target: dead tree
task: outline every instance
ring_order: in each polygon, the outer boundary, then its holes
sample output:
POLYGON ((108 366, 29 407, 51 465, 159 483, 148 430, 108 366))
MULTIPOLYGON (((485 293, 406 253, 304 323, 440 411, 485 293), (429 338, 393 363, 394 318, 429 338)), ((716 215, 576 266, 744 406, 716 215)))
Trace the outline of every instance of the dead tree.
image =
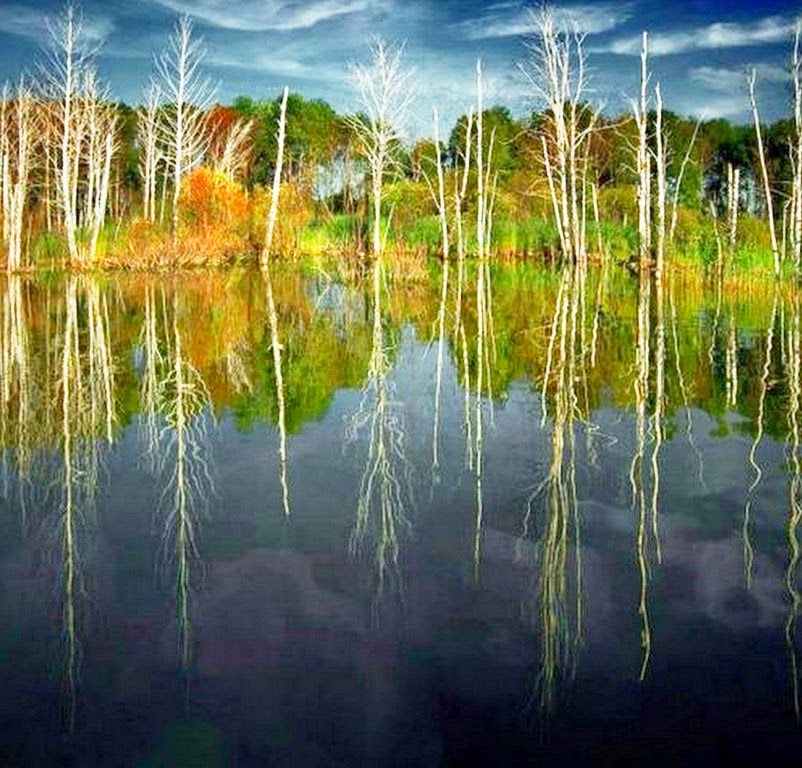
POLYGON ((800 258, 802 254, 802 51, 800 47, 802 43, 802 19, 797 24, 795 32, 791 71, 794 91, 794 105, 795 149, 792 153, 793 166, 792 203, 791 239, 792 243, 794 264, 796 269, 800 270, 800 258))
POLYGON ((585 241, 586 217, 588 145, 593 134, 597 115, 584 101, 587 85, 587 72, 583 46, 584 35, 575 30, 558 29, 553 9, 546 7, 531 16, 535 33, 526 45, 528 57, 518 66, 529 82, 535 96, 546 104, 547 130, 541 136, 542 157, 546 172, 555 220, 564 258, 575 263, 585 262, 586 254, 585 241))
POLYGON ((206 111, 213 101, 215 88, 209 79, 203 76, 200 69, 205 55, 202 38, 193 38, 191 19, 185 15, 179 19, 165 49, 156 59, 156 73, 161 90, 170 106, 165 111, 165 119, 161 121, 162 137, 166 161, 172 177, 173 191, 172 229, 175 237, 178 230, 180 190, 182 178, 203 160, 210 140, 206 111))
POLYGON ((641 57, 641 77, 640 98, 639 102, 632 101, 632 106, 638 133, 638 142, 636 150, 636 167, 638 179, 637 188, 639 246, 641 268, 645 266, 651 258, 651 183, 650 160, 648 141, 648 85, 649 81, 648 64, 648 32, 643 32, 641 57))
POLYGON ((143 184, 143 218, 152 223, 156 218, 156 185, 159 156, 158 140, 159 136, 159 115, 161 95, 158 84, 151 81, 145 93, 144 103, 139 109, 137 114, 138 122, 138 139, 140 154, 140 168, 143 184))
POLYGON ((358 115, 348 117, 348 123, 357 138, 361 153, 367 164, 370 177, 373 208, 373 256, 378 257, 382 250, 381 217, 384 178, 394 165, 393 151, 402 138, 402 128, 412 97, 410 83, 412 72, 403 66, 404 45, 391 45, 377 37, 371 46, 371 60, 369 64, 355 63, 351 68, 351 79, 358 93, 365 120, 358 115))
POLYGON ((770 181, 766 161, 759 115, 755 92, 757 72, 754 68, 747 77, 751 106, 755 127, 758 151, 758 156, 761 170, 767 209, 767 216, 771 240, 771 245, 774 263, 775 276, 780 277, 780 256, 774 220, 774 213, 770 181))

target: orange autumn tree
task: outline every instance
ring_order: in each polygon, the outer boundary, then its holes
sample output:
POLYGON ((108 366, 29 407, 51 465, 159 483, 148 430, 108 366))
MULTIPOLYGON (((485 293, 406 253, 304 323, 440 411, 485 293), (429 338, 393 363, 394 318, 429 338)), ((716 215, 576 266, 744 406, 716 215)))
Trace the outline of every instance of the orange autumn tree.
POLYGON ((208 262, 218 262, 242 255, 250 251, 250 202, 246 192, 240 183, 229 178, 222 172, 202 165, 186 175, 181 184, 179 226, 175 257, 183 263, 194 263, 199 259, 208 262))
POLYGON ((232 228, 242 235, 247 235, 249 216, 249 204, 248 195, 240 183, 232 180, 223 173, 202 165, 186 176, 181 186, 181 225, 186 229, 206 232, 222 228, 232 228))

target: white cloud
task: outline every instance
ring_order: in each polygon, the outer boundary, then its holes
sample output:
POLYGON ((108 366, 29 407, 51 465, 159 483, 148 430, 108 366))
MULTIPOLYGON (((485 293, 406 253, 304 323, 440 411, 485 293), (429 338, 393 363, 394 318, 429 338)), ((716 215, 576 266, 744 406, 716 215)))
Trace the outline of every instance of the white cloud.
POLYGON ((215 68, 239 70, 249 73, 267 74, 285 78, 302 79, 319 82, 341 81, 343 77, 342 66, 321 66, 320 62, 306 60, 295 53, 282 53, 246 52, 238 55, 226 52, 212 51, 205 60, 207 66, 215 68))
POLYGON ((344 35, 329 35, 317 40, 314 45, 310 45, 305 35, 282 35, 267 49, 263 41, 247 38, 237 45, 210 43, 206 64, 211 67, 238 70, 247 73, 266 74, 295 79, 304 79, 321 83, 341 82, 346 79, 346 63, 354 53, 353 46, 348 44, 349 37, 344 35))
POLYGON ((782 84, 789 81, 789 73, 781 67, 767 64, 760 64, 756 65, 745 65, 741 68, 722 68, 703 66, 692 68, 689 73, 691 79, 706 88, 714 91, 727 93, 740 92, 746 88, 746 74, 754 68, 757 72, 758 81, 768 82, 774 84, 782 84))
MULTIPOLYGON (((533 16, 538 12, 528 9, 522 9, 518 3, 499 3, 488 8, 486 13, 480 17, 464 21, 454 25, 466 39, 476 40, 522 36, 533 32, 534 26, 533 16)), ((558 26, 572 29, 576 28, 579 32, 589 34, 598 34, 610 31, 629 19, 632 14, 632 6, 627 3, 604 3, 597 5, 583 5, 565 6, 555 9, 555 19, 558 26)))
MULTIPOLYGON (((0 31, 17 36, 29 38, 41 42, 47 40, 49 34, 47 22, 49 17, 38 9, 15 3, 7 4, 0 4, 0 31)), ((113 22, 108 18, 94 16, 82 18, 82 31, 85 41, 92 43, 100 42, 107 38, 114 28, 113 22)))
POLYGON ((680 96, 674 100, 671 106, 674 111, 697 118, 711 119, 722 118, 741 120, 747 116, 748 109, 745 97, 740 92, 734 95, 719 94, 715 96, 695 94, 688 96, 680 96))
MULTIPOLYGON (((433 135, 431 107, 436 105, 440 116, 441 138, 447 139, 448 133, 460 115, 465 114, 476 99, 476 88, 475 63, 472 59, 464 61, 454 58, 445 59, 432 51, 418 54, 415 59, 420 109, 412 111, 408 119, 407 134, 411 140, 433 135)), ((502 57, 501 60, 483 62, 483 91, 485 108, 503 104, 514 114, 523 113, 528 105, 529 97, 527 85, 502 57)))
POLYGON ((325 20, 383 7, 383 0, 314 0, 307 2, 296 0, 154 0, 159 4, 173 11, 188 14, 213 26, 225 29, 244 31, 287 30, 307 29, 325 20))
MULTIPOLYGON (((728 22, 717 22, 706 26, 650 35, 649 42, 650 54, 654 56, 669 55, 701 50, 733 48, 770 44, 787 40, 793 32, 794 22, 788 18, 777 16, 760 19, 750 24, 744 24, 728 22)), ((641 35, 616 40, 606 46, 596 48, 593 52, 627 55, 639 55, 641 51, 641 35)))
POLYGON ((315 76, 316 74, 309 65, 303 62, 281 56, 262 54, 240 57, 230 56, 226 54, 212 53, 207 57, 206 62, 209 66, 224 68, 241 69, 249 71, 274 73, 297 77, 315 76))

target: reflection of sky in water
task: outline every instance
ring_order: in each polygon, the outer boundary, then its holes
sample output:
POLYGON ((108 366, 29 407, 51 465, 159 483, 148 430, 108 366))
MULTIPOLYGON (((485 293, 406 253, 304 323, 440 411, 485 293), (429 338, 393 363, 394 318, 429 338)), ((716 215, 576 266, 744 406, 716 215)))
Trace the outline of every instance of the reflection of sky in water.
MULTIPOLYGON (((175 764, 192 759, 243 764, 443 764, 504 754, 514 762, 548 757, 585 765, 589 754, 641 761, 658 745, 672 758, 779 753, 798 747, 785 631, 789 607, 786 584, 788 484, 782 444, 767 435, 756 454, 765 476, 754 498, 750 531, 755 557, 751 590, 745 588, 743 522, 752 436, 726 416, 730 434, 721 438, 721 417, 692 408, 694 449, 687 440, 684 411, 676 414, 659 458, 661 475, 659 530, 662 564, 649 551, 648 582, 651 658, 645 681, 637 682, 642 660, 640 588, 629 472, 635 428, 633 411, 612 407, 610 394, 601 397, 588 427, 576 426, 576 475, 582 570, 581 637, 577 637, 576 567, 573 522, 569 522, 562 623, 570 649, 559 670, 555 705, 544 720, 538 714, 541 620, 538 609, 546 518, 542 495, 536 496, 526 539, 520 539, 528 501, 550 469, 550 432, 540 428, 541 404, 538 388, 516 378, 484 418, 484 519, 478 584, 473 567, 475 482, 465 465, 462 392, 450 354, 444 372, 440 418, 440 466, 431 470, 436 344, 429 345, 431 308, 411 311, 415 324, 395 332, 400 310, 390 302, 385 323, 394 342, 392 381, 404 422, 406 457, 412 468, 411 530, 400 535, 400 580, 384 591, 378 611, 373 609, 376 564, 370 546, 354 560, 347 551, 367 448, 365 436, 344 444, 345 426, 360 403, 359 378, 334 391, 323 412, 296 428, 287 443, 293 514, 284 522, 275 428, 257 417, 248 431, 239 430, 230 404, 218 408, 216 423, 205 413, 214 492, 198 525, 198 553, 191 566, 191 660, 180 675, 175 583, 171 570, 160 563, 160 502, 167 467, 151 476, 143 459, 139 416, 128 418, 104 459, 94 518, 80 520, 79 654, 74 732, 64 736, 60 534, 52 530, 57 493, 41 492, 53 480, 32 478, 31 525, 20 535, 18 494, 12 489, 3 501, 0 546, 0 673, 4 681, 0 718, 0 752, 6 764, 46 764, 61 756, 81 764, 123 764, 134 756, 175 764)), ((341 287, 285 289, 277 285, 280 331, 312 344, 321 316, 333 318, 337 339, 370 323, 370 301, 341 287)), ((141 372, 145 358, 129 298, 127 316, 111 311, 119 400, 132 365, 141 372)), ((264 336, 246 328, 245 366, 255 366, 264 336)), ((40 327, 33 325, 35 370, 47 367, 40 327)), ((183 342, 189 356, 201 354, 197 328, 189 321, 183 342)), ((304 362, 294 337, 283 343, 288 370, 304 362)), ((194 363, 210 382, 214 363, 194 363)), ((498 313, 495 332, 502 339, 509 330, 498 313)), ((208 344, 225 351, 223 333, 208 344)), ((760 341, 756 330, 740 343, 760 341)))

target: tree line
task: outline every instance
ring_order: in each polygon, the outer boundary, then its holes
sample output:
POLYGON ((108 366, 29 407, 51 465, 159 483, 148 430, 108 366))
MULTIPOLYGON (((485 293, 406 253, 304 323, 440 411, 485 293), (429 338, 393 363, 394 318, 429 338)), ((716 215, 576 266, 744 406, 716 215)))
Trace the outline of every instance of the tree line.
POLYGON ((630 113, 614 115, 599 111, 587 99, 584 36, 571 28, 559 28, 548 8, 534 16, 521 70, 542 108, 519 117, 502 105, 472 105, 444 135, 406 143, 402 132, 412 84, 402 48, 376 42, 369 63, 352 68, 356 109, 343 115, 323 100, 290 93, 285 100, 283 143, 277 135, 283 96, 260 100, 242 95, 226 106, 217 101, 214 85, 204 71, 204 48, 188 17, 179 18, 164 50, 156 53, 149 83, 138 106, 116 102, 99 76, 79 11, 69 5, 50 26, 52 36, 36 68, 3 91, 0 107, 0 201, 7 270, 14 271, 47 263, 74 267, 180 263, 182 254, 205 252, 211 261, 261 250, 276 167, 282 159, 277 224, 278 250, 304 251, 303 233, 317 228, 325 238, 340 229, 343 237, 328 246, 378 252, 389 241, 418 243, 422 252, 446 251, 447 228, 438 222, 455 218, 453 187, 462 180, 462 215, 473 216, 492 182, 496 229, 487 239, 503 250, 503 231, 522 221, 544 224, 546 238, 510 248, 530 256, 547 250, 572 261, 606 249, 600 236, 589 246, 588 231, 614 228, 625 244, 619 255, 658 262, 675 235, 682 248, 705 230, 717 244, 738 229, 738 215, 778 265, 789 253, 797 266, 802 238, 802 120, 798 32, 794 41, 789 80, 793 87, 793 115, 766 126, 760 123, 755 80, 749 80, 755 124, 738 126, 724 119, 697 120, 667 111, 648 71, 648 37, 644 34, 641 93, 630 113), (374 100, 377 85, 386 88, 384 103, 374 100), (474 164, 482 155, 488 163, 482 172, 474 164))

